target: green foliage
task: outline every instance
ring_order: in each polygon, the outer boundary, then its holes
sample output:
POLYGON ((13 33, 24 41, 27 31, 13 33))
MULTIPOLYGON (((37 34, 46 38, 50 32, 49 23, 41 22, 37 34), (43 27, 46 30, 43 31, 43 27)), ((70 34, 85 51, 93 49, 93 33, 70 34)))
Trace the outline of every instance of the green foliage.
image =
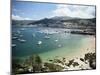
POLYGON ((97 59, 96 58, 96 54, 94 53, 89 53, 85 54, 85 55, 84 59, 87 60, 97 59))
POLYGON ((72 64, 74 61, 74 59, 68 61, 70 62, 66 65, 68 66, 72 65, 72 64))
MULTIPOLYGON (((23 60, 17 59, 13 59, 12 62, 12 71, 14 74, 18 74, 33 73, 48 72, 54 72, 63 71, 65 67, 63 66, 69 67, 69 69, 71 65, 74 67, 79 66, 79 63, 74 61, 75 59, 70 60, 67 62, 66 63, 66 58, 59 59, 57 58, 51 60, 50 58, 49 62, 44 62, 46 63, 42 62, 42 61, 41 57, 38 55, 32 54, 34 55, 32 55, 27 58, 23 60)), ((91 69, 95 69, 96 67, 96 54, 94 53, 89 53, 85 54, 84 58, 80 58, 80 62, 81 61, 85 63, 87 60, 89 63, 89 67, 90 65, 91 69)))
POLYGON ((74 67, 80 65, 76 62, 73 62, 73 65, 74 67))
POLYGON ((84 59, 89 61, 89 65, 92 69, 96 69, 96 53, 89 53, 85 54, 85 55, 84 59))
POLYGON ((41 64, 42 62, 41 58, 39 58, 41 57, 37 55, 35 58, 35 62, 38 64, 41 64))

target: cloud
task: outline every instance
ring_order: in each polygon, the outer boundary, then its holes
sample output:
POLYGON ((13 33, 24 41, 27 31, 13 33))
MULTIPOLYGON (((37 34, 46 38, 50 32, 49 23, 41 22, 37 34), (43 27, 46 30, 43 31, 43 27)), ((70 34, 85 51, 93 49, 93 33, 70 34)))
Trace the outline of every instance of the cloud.
POLYGON ((53 16, 69 16, 74 17, 87 18, 94 18, 95 16, 95 7, 93 6, 86 6, 72 5, 65 5, 59 4, 61 5, 57 5, 55 10, 53 12, 52 10, 53 16))
POLYGON ((19 11, 17 9, 13 8, 13 11, 15 12, 19 11))
POLYGON ((18 13, 24 15, 24 14, 25 13, 20 10, 13 8, 12 11, 16 13, 18 13))
POLYGON ((32 20, 30 18, 26 18, 16 15, 12 15, 12 19, 15 20, 32 20))

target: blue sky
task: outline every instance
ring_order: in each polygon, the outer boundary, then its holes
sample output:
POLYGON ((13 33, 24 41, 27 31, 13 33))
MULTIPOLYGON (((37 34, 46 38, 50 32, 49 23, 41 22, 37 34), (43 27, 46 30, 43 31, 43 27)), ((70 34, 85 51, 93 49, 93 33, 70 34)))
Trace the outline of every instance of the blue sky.
POLYGON ((56 4, 41 3, 27 2, 17 1, 13 1, 12 4, 12 19, 21 20, 38 20, 44 18, 48 18, 56 16, 69 16, 73 17, 88 18, 94 18, 95 16, 95 6, 87 6, 73 5, 56 4))

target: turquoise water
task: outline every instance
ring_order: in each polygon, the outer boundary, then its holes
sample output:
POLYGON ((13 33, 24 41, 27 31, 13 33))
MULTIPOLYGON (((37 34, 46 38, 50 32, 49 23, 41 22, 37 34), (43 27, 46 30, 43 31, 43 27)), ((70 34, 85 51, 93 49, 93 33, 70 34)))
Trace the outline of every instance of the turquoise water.
MULTIPOLYGON (((12 30, 12 44, 14 44, 17 46, 12 47, 12 54, 13 58, 17 58, 26 57, 33 54, 39 54, 43 59, 44 57, 47 58, 57 56, 62 56, 66 54, 66 55, 72 53, 77 52, 79 49, 80 48, 84 46, 85 43, 86 45, 86 41, 84 41, 85 38, 89 38, 87 37, 89 36, 83 35, 72 34, 64 32, 65 29, 48 28, 36 28, 30 27, 32 28, 26 27, 27 28, 17 27, 13 27, 12 30), (22 39, 26 41, 23 42, 19 41, 19 39, 22 39), (39 46, 38 42, 40 41, 42 42, 39 46), (14 39, 13 39, 14 37, 18 37, 14 39), (45 37, 49 37, 50 38, 45 38, 45 37)), ((68 29, 65 30, 70 32, 70 30, 66 30, 68 29)))

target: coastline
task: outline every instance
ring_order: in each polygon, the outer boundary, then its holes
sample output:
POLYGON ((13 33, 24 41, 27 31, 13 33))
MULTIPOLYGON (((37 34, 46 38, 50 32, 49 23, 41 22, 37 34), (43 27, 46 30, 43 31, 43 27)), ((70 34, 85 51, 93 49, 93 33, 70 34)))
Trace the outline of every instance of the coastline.
MULTIPOLYGON (((72 53, 67 55, 57 56, 58 55, 60 55, 61 51, 61 49, 59 49, 60 51, 60 53, 58 54, 59 51, 53 54, 55 54, 55 57, 52 56, 52 58, 48 58, 49 54, 47 54, 51 52, 46 53, 46 55, 44 57, 40 55, 34 55, 34 54, 30 56, 26 59, 23 61, 21 63, 19 59, 18 61, 16 60, 14 61, 13 59, 13 72, 17 74, 33 73, 37 73, 52 72, 56 72, 61 71, 61 72, 65 71, 78 70, 87 70, 96 69, 96 55, 95 51, 96 53, 95 48, 95 38, 93 35, 92 37, 90 36, 87 38, 82 41, 84 42, 84 40, 86 40, 87 41, 88 39, 88 43, 83 46, 84 47, 78 48, 80 49, 76 52, 72 52, 72 53), (42 58, 46 57, 46 59, 44 59, 42 58), (32 63, 34 64, 31 64, 32 63), (36 67, 38 68, 35 68, 36 67)), ((64 53, 66 54, 66 52, 62 52, 64 53)))
POLYGON ((77 52, 75 53, 70 54, 65 56, 60 56, 62 57, 57 56, 55 57, 44 61, 44 64, 46 62, 50 63, 54 63, 55 65, 59 65, 65 68, 61 71, 75 70, 82 70, 80 69, 87 70, 85 69, 90 70, 94 68, 95 70, 96 64, 93 65, 92 67, 90 66, 91 62, 90 63, 91 60, 95 61, 91 63, 94 64, 92 63, 96 63, 95 58, 94 59, 90 59, 95 56, 91 56, 92 53, 92 55, 96 53, 95 46, 95 37, 93 37, 95 36, 91 37, 88 39, 87 39, 89 43, 88 42, 88 46, 87 44, 77 52), (89 58, 85 56, 87 55, 87 54, 90 54, 89 60, 88 61, 84 59, 86 58, 84 57, 89 58), (67 63, 67 65, 71 62, 69 61, 73 62, 69 65, 71 66, 66 66, 67 63), (74 66, 75 65, 77 66, 74 66))
MULTIPOLYGON (((55 51, 47 52, 46 53, 40 54, 40 57, 44 58, 43 60, 44 60, 44 62, 49 60, 48 59, 54 59, 54 58, 59 58, 60 59, 64 57, 68 60, 69 60, 74 58, 80 58, 80 57, 84 57, 84 56, 86 53, 95 53, 95 37, 94 36, 89 36, 89 38, 86 38, 85 40, 88 41, 88 44, 87 44, 76 51, 76 52, 73 52, 69 54, 68 53, 65 53, 63 55, 60 55, 61 54, 61 49, 59 49, 56 53, 56 50, 55 51), (52 55, 49 55, 49 54, 52 54, 52 55), (51 58, 49 56, 51 56, 51 58), (55 57, 54 57, 55 54, 55 57), (45 58, 46 55, 46 58, 45 58), (58 55, 58 56, 57 55, 58 55), (60 56, 59 55, 60 55, 60 56), (47 58, 48 57, 48 58, 47 58)), ((84 40, 83 40, 84 43, 84 40)), ((62 53, 63 53, 63 50, 62 53)))
POLYGON ((95 53, 96 52, 95 47, 95 37, 94 36, 87 39, 88 40, 88 44, 87 44, 82 48, 79 50, 77 50, 79 51, 73 54, 72 55, 70 59, 73 58, 79 58, 77 57, 81 58, 79 57, 85 57, 83 56, 87 53, 95 53))

